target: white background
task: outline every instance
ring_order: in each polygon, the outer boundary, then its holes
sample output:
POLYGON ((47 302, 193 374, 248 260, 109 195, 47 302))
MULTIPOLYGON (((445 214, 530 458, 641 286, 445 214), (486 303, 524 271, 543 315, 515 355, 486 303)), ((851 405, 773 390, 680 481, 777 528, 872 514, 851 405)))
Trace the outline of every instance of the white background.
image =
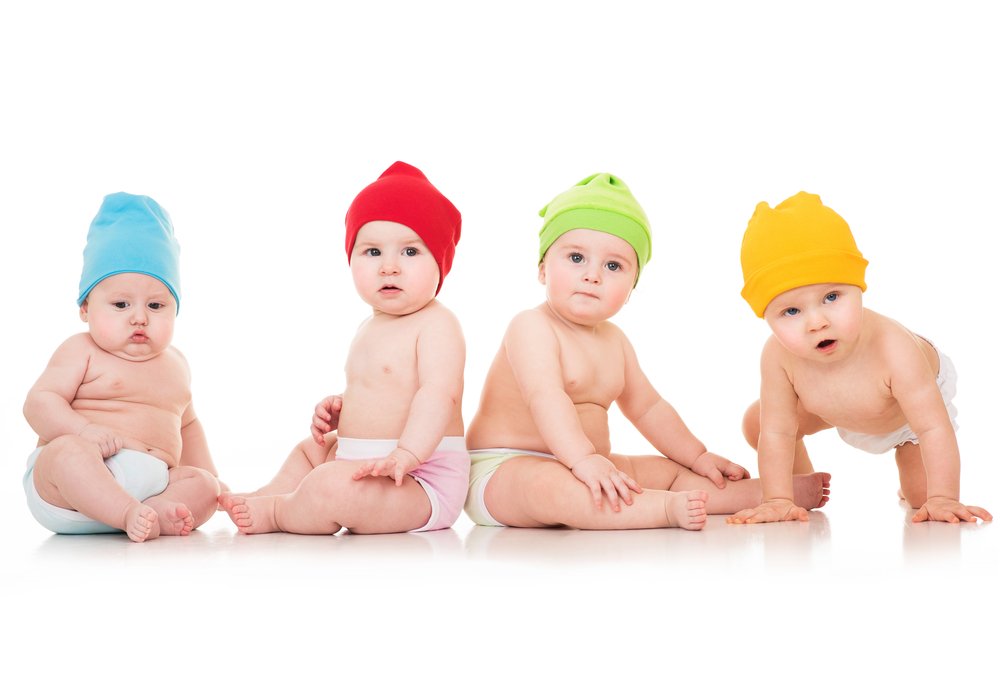
MULTIPOLYGON (((121 190, 152 195, 170 212, 182 247, 183 300, 174 341, 193 367, 195 400, 223 479, 239 490, 263 484, 306 429, 314 402, 341 389, 347 345, 367 310, 354 295, 343 249, 343 216, 353 196, 398 158, 419 167, 463 211, 463 238, 439 299, 458 314, 468 339, 464 417, 471 421, 485 374, 509 318, 543 299, 536 277, 538 210, 553 196, 593 172, 610 171, 625 179, 653 222, 653 258, 618 322, 631 337, 646 372, 709 447, 755 470, 755 458, 738 431, 743 409, 756 397, 758 354, 767 330, 740 298, 739 240, 757 201, 776 203, 802 189, 818 193, 850 223, 869 265, 866 304, 936 341, 959 367, 964 499, 1000 512, 997 496, 995 291, 998 168, 997 25, 982 3, 670 3, 653 12, 647 2, 477 3, 6 3, 0 11, 0 285, 5 297, 0 410, 4 615, 16 625, 0 663, 20 654, 51 666, 102 665, 139 674, 177 669, 338 670, 538 671, 566 664, 584 671, 706 670, 840 673, 866 664, 893 670, 982 672, 995 635, 1000 541, 995 527, 910 526, 894 498, 896 476, 891 456, 871 457, 826 434, 813 443, 815 465, 834 474, 834 501, 809 524, 732 528, 715 518, 701 535, 659 531, 625 534, 483 530, 464 518, 452 531, 426 537, 239 537, 222 514, 192 537, 132 546, 119 537, 51 538, 25 511, 19 479, 35 438, 19 413, 24 396, 59 342, 83 328, 74 305, 87 227, 105 194, 121 190)), ((651 451, 615 411, 612 436, 621 453, 651 451)))

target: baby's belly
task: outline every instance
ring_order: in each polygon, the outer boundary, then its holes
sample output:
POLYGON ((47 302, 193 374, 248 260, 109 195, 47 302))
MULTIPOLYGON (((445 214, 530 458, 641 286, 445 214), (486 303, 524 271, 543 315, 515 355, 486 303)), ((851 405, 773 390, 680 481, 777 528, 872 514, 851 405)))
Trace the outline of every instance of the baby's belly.
POLYGON ((89 410, 77 407, 78 412, 85 416, 91 423, 112 429, 123 436, 124 448, 147 452, 163 461, 170 467, 175 467, 180 461, 182 446, 180 430, 181 425, 180 418, 174 414, 143 405, 128 406, 124 405, 117 411, 89 410))
POLYGON ((383 397, 368 397, 345 392, 343 405, 338 426, 338 433, 341 437, 371 439, 399 439, 405 427, 409 413, 411 400, 402 401, 383 397))
POLYGON ((604 407, 597 404, 586 403, 575 405, 584 432, 599 454, 608 455, 611 450, 611 445, 607 411, 604 407))
POLYGON ((898 406, 878 411, 858 411, 841 409, 824 411, 816 414, 832 426, 860 433, 877 435, 889 433, 898 429, 906 423, 906 419, 898 406))

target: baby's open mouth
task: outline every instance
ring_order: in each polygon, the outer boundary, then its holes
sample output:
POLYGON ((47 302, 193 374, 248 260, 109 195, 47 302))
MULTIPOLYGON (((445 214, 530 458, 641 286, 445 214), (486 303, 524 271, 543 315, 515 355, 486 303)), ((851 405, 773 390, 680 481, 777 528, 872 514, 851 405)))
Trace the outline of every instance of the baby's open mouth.
POLYGON ((817 348, 822 349, 828 348, 835 343, 835 340, 828 339, 822 341, 817 344, 817 348))

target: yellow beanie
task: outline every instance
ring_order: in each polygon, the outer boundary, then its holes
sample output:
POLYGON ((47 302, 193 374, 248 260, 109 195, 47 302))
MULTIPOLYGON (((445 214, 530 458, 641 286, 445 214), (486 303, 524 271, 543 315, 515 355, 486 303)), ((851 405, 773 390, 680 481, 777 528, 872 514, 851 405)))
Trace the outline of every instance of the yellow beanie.
POLYGON ((841 283, 855 285, 865 291, 864 272, 868 263, 858 249, 848 224, 834 211, 822 203, 818 195, 801 192, 772 208, 765 202, 759 203, 748 224, 742 243, 741 260, 745 285, 741 294, 757 315, 762 318, 768 304, 779 294, 806 285, 826 283, 841 283))

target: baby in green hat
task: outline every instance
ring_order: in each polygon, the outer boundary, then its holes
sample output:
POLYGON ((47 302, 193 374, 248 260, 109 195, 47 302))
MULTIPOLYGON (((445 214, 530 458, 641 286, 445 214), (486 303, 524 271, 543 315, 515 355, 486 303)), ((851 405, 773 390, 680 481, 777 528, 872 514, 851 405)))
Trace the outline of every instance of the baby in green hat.
MULTIPOLYGON (((485 381, 480 407, 465 436, 473 462, 466 511, 480 525, 532 527, 565 526, 587 529, 678 527, 693 530, 704 528, 707 514, 727 514, 758 504, 761 497, 760 481, 748 479, 747 470, 711 452, 690 432, 674 408, 659 395, 641 369, 629 339, 610 320, 625 304, 652 252, 648 219, 624 182, 611 174, 596 174, 556 197, 540 214, 545 218, 540 235, 539 280, 546 288, 546 302, 513 318, 485 381), (614 402, 662 456, 619 455, 612 452, 607 411, 614 402)), ((796 500, 812 509, 828 501, 829 474, 815 473, 795 477, 796 500)))

